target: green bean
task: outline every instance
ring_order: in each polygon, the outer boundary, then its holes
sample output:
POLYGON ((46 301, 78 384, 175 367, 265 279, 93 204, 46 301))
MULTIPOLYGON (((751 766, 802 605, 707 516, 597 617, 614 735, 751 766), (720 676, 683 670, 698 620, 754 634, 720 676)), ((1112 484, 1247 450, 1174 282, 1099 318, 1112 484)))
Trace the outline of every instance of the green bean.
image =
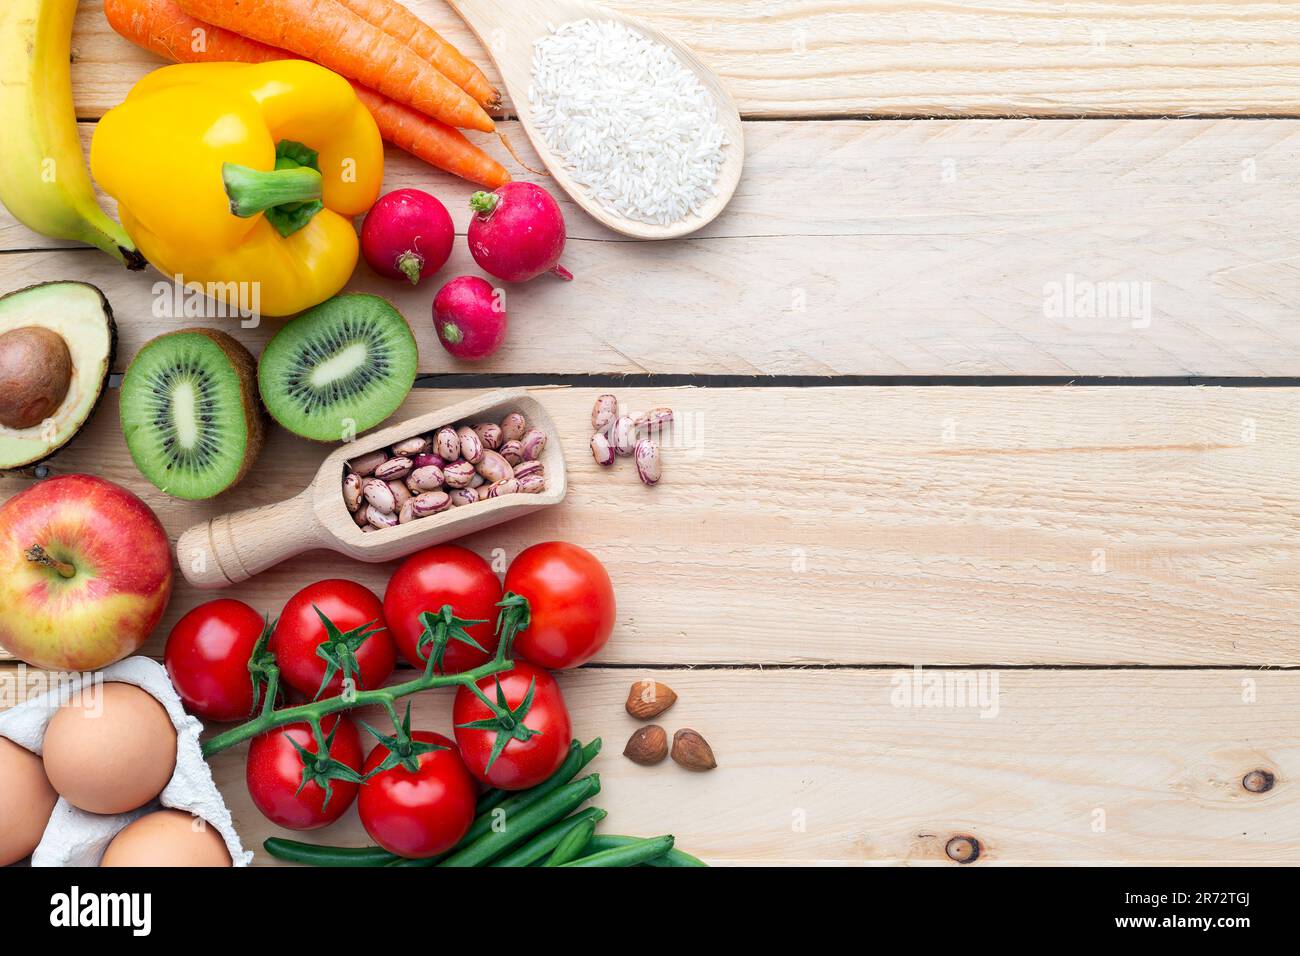
POLYGON ((673 848, 674 838, 670 835, 643 839, 620 846, 596 852, 590 855, 561 864, 565 867, 632 867, 664 855, 673 848))
POLYGON ((377 867, 386 865, 400 858, 379 847, 341 847, 323 846, 273 837, 267 839, 263 845, 266 853, 286 861, 322 867, 377 867))
POLYGON ((475 813, 476 817, 488 812, 512 796, 512 792, 495 788, 491 788, 483 793, 477 800, 475 813))
POLYGON ((606 810, 595 807, 589 807, 563 819, 544 830, 522 845, 493 861, 489 866, 496 867, 525 867, 534 865, 545 858, 574 826, 589 821, 594 825, 607 816, 606 810))
POLYGON ((546 867, 558 867, 580 857, 594 832, 596 824, 588 819, 574 825, 566 832, 550 855, 542 865, 546 867))
POLYGON ((397 856, 391 861, 383 865, 392 868, 417 868, 434 866, 452 851, 447 851, 432 857, 418 858, 406 858, 397 856))
POLYGON ((439 866, 466 867, 483 866, 496 857, 516 846, 570 812, 600 791, 599 774, 594 774, 564 785, 523 809, 508 815, 505 827, 500 830, 492 830, 460 849, 438 864, 439 866))
POLYGON ((568 755, 559 768, 546 780, 532 788, 511 794, 498 805, 477 816, 462 842, 468 843, 478 839, 491 831, 495 821, 519 812, 573 780, 582 769, 593 760, 600 750, 602 741, 598 738, 581 748, 577 740, 571 742, 568 755))
POLYGON ((379 847, 356 848, 323 846, 270 837, 264 844, 267 853, 287 861, 323 867, 427 867, 436 865, 453 852, 462 849, 491 831, 498 807, 505 816, 517 813, 571 781, 599 752, 602 741, 597 737, 583 748, 576 740, 572 741, 566 759, 551 777, 529 790, 513 792, 493 788, 485 792, 476 803, 476 818, 470 829, 453 850, 431 858, 407 859, 379 847))
MULTIPOLYGON (((662 856, 649 861, 647 865, 658 867, 707 867, 708 863, 675 848, 662 856)), ((638 838, 625 835, 595 834, 588 845, 587 850, 593 853, 625 846, 638 842, 638 838)))

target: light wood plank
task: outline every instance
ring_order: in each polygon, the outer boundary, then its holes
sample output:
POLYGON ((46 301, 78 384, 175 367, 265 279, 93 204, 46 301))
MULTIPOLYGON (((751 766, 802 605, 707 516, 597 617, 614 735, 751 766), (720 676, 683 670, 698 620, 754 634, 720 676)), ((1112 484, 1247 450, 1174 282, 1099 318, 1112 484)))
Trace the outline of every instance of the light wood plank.
MULTIPOLYGON (((1091 0, 1081 3, 1045 5, 1038 0, 1012 0, 930 4, 914 0, 841 0, 811 5, 793 0, 613 0, 609 6, 643 17, 691 46, 723 79, 745 115, 759 117, 852 115, 905 116, 1244 114, 1296 115, 1300 95, 1300 32, 1295 11, 1283 3, 1216 0, 1091 0)), ((76 26, 74 88, 82 116, 97 116, 122 99, 128 88, 157 61, 110 31, 97 0, 84 0, 76 26)), ((487 71, 493 67, 467 29, 440 0, 406 0, 411 7, 487 71)))
MULTIPOLYGON (((424 371, 774 374, 1265 375, 1288 376, 1300 373, 1300 242, 1293 225, 1300 217, 1293 171, 1300 138, 1297 121, 1216 121, 1038 121, 750 123, 748 170, 729 209, 695 239, 671 243, 596 241, 616 238, 570 205, 565 208, 572 235, 564 261, 578 276, 572 285, 544 278, 509 291, 513 330, 500 353, 476 367, 453 362, 436 342, 429 313, 436 282, 412 289, 359 268, 351 287, 392 297, 417 331, 424 371), (1080 297, 1106 283, 1128 299, 1101 296, 1094 316, 1080 297), (820 157, 812 178, 808 157, 820 157)), ((119 367, 150 337, 196 320, 153 315, 155 273, 129 274, 97 252, 0 255, 0 290, 55 278, 82 277, 103 287, 123 320, 119 367)), ((430 188, 446 201, 463 231, 470 188, 391 150, 387 185, 430 188)), ((47 249, 56 246, 0 213, 0 249, 47 249)), ((442 276, 478 271, 463 241, 442 276)), ((260 345, 279 325, 270 320, 247 340, 260 345)))
MULTIPOLYGON (((641 672, 586 669, 560 677, 578 736, 603 736, 606 746, 591 768, 601 774, 602 792, 593 803, 610 811, 601 832, 676 835, 680 847, 716 864, 804 863, 950 865, 943 847, 955 833, 976 836, 983 848, 977 866, 1012 864, 1294 864, 1300 851, 1300 748, 1293 731, 1300 716, 1300 673, 1242 671, 1102 672, 1092 671, 924 671, 922 677, 964 677, 986 693, 981 706, 901 707, 900 687, 912 679, 911 671, 655 671, 680 697, 660 721, 669 731, 693 726, 711 742, 720 766, 708 774, 691 774, 668 762, 652 769, 634 766, 620 752, 635 723, 621 708, 629 685, 641 672), (1276 785, 1264 794, 1247 793, 1241 778, 1256 768, 1275 773, 1276 785)), ((263 819, 246 796, 243 747, 214 757, 212 768, 245 843, 267 864, 261 840, 283 833, 263 819)), ((450 691, 416 698, 414 725, 448 732, 450 691)), ((353 809, 325 831, 297 835, 313 843, 369 844, 353 809)))
MULTIPOLYGON (((1292 632, 1300 609, 1300 390, 1153 388, 880 388, 619 390, 626 409, 672 405, 680 421, 664 452, 664 480, 653 490, 640 485, 626 460, 610 471, 597 468, 587 450, 593 389, 537 389, 562 434, 570 491, 565 504, 465 539, 476 551, 511 556, 536 541, 559 538, 583 544, 605 560, 618 590, 619 626, 600 660, 624 663, 1085 663, 1274 665, 1300 662, 1292 632)), ((55 462, 58 471, 86 469, 132 487, 154 507, 173 537, 191 524, 228 510, 275 501, 304 488, 326 451, 275 431, 252 477, 217 500, 192 505, 167 499, 138 477, 118 433, 113 393, 84 437, 55 462)), ((271 613, 309 581, 342 574, 382 592, 391 567, 364 565, 322 551, 289 561, 230 592, 271 613)), ((148 652, 158 654, 173 620, 210 594, 180 588, 148 652)), ((412 415, 467 397, 460 391, 416 390, 399 414, 412 415)), ((27 483, 7 478, 0 486, 5 495, 27 483)))

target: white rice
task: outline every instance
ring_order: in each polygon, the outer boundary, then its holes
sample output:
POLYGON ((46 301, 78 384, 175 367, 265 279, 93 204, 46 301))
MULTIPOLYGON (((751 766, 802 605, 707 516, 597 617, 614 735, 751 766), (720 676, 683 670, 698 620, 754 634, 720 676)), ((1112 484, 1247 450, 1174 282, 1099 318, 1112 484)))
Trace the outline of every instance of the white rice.
POLYGON ((529 96, 536 127, 550 148, 565 162, 573 178, 605 209, 632 220, 667 225, 689 216, 716 194, 726 135, 718 122, 716 102, 673 50, 615 21, 584 19, 563 24, 535 42, 529 96))

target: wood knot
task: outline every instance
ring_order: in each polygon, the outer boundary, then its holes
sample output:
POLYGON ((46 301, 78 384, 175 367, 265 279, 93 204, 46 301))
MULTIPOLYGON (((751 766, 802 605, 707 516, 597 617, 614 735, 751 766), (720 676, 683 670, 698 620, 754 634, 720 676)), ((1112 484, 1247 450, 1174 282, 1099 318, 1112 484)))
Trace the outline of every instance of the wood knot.
POLYGON ((960 864, 967 864, 975 862, 979 858, 981 851, 981 844, 975 837, 967 835, 958 835, 951 838, 947 843, 945 849, 946 855, 951 859, 960 864))
POLYGON ((1242 779, 1242 786, 1248 793, 1263 793, 1272 789, 1277 778, 1271 771, 1257 769, 1246 774, 1242 779))

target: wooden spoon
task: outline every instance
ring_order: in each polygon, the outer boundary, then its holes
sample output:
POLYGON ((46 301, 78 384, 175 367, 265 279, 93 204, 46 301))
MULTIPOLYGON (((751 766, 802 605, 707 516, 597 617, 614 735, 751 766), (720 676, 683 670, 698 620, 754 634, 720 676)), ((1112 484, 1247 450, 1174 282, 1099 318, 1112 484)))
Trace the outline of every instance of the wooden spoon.
POLYGON ((517 115, 532 144, 553 178, 588 214, 612 230, 639 239, 666 239, 688 235, 713 220, 728 203, 739 181, 744 161, 743 129, 737 107, 718 77, 687 47, 644 21, 605 8, 588 0, 448 0, 476 34, 496 64, 517 115), (727 135, 723 163, 719 170, 716 194, 703 207, 683 219, 665 226, 626 218, 601 206, 570 175, 563 160, 548 147, 543 136, 536 132, 528 95, 534 42, 565 23, 586 18, 618 21, 673 49, 686 67, 698 76, 702 86, 716 98, 718 120, 727 135))
POLYGON ((501 390, 437 410, 364 436, 339 447, 324 460, 311 484, 295 498, 218 517, 189 528, 177 541, 177 561, 186 579, 197 588, 216 588, 243 581, 292 556, 313 548, 331 549, 365 562, 382 562, 405 556, 414 551, 475 532, 562 501, 567 489, 563 457, 555 424, 538 401, 522 390, 501 390), (540 428, 548 438, 540 457, 547 483, 543 492, 512 494, 468 504, 391 528, 366 533, 357 527, 345 504, 341 485, 348 461, 416 435, 432 432, 445 425, 496 422, 515 410, 524 415, 530 427, 540 428))

